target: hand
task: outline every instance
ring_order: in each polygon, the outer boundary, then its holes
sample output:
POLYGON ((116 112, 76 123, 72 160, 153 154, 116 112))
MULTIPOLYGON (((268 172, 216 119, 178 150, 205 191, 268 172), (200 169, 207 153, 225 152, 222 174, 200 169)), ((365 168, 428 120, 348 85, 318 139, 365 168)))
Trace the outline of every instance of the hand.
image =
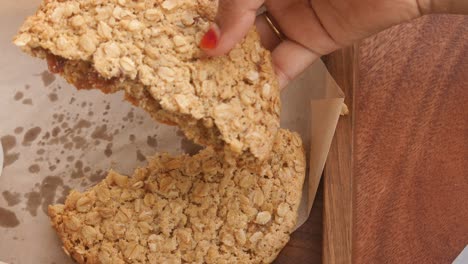
MULTIPOLYGON (((202 41, 200 45, 208 56, 218 56, 226 53, 234 47, 245 35, 254 23, 256 24, 264 46, 272 51, 273 62, 281 87, 284 87, 287 83, 298 75, 315 60, 321 56, 351 44, 356 41, 389 27, 418 17, 430 11, 433 4, 430 0, 265 0, 220 0, 217 17, 202 41), (256 11, 264 4, 277 26, 286 37, 282 42, 267 23, 264 16, 256 17, 256 11)), ((450 0, 463 2, 466 0, 450 0)))

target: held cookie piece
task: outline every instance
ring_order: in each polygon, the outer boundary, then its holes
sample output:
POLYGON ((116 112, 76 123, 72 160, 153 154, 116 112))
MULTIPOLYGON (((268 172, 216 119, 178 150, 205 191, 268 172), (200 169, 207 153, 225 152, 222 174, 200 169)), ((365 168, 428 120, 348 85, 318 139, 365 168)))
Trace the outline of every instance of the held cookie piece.
POLYGON ((69 82, 79 88, 97 88, 107 93, 124 90, 128 100, 143 108, 159 121, 180 126, 188 138, 199 144, 226 149, 238 154, 247 152, 260 159, 267 157, 279 126, 280 103, 278 86, 273 69, 269 52, 260 45, 258 34, 252 29, 243 41, 226 56, 207 59, 197 45, 214 17, 217 4, 216 0, 98 0, 44 0, 36 14, 25 21, 13 42, 24 51, 34 56, 47 59, 51 71, 62 75, 69 82))
POLYGON ((72 191, 63 205, 49 206, 49 214, 53 225, 63 242, 65 251, 80 263, 252 263, 271 263, 287 242, 295 225, 305 172, 305 159, 300 136, 281 129, 273 145, 272 155, 263 162, 251 159, 226 160, 209 148, 191 157, 186 155, 175 157, 164 154, 154 156, 147 167, 137 169, 130 178, 111 171, 105 180, 83 193, 72 191))

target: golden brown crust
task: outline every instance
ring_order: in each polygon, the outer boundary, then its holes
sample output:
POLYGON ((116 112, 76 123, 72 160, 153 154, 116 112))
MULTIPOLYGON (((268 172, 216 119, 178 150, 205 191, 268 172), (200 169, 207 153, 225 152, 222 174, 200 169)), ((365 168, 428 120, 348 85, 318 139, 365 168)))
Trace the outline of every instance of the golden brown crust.
MULTIPOLYGON (((279 91, 269 52, 261 47, 257 33, 253 30, 226 56, 207 59, 198 47, 198 43, 214 17, 217 4, 215 0, 156 0, 140 1, 118 0, 74 0, 68 1, 48 0, 43 2, 36 14, 26 20, 14 42, 25 51, 40 58, 50 53, 70 61, 88 63, 91 70, 103 78, 126 83, 127 93, 147 93, 167 115, 162 117, 160 112, 149 112, 159 120, 168 120, 179 125, 188 137, 198 143, 223 148, 237 154, 247 152, 260 159, 267 157, 279 126, 279 114, 280 110, 279 91)), ((106 90, 123 88, 116 83, 105 85, 116 86, 106 90)), ((65 79, 71 80, 65 71, 65 79)))
POLYGON ((305 159, 301 141, 298 135, 281 129, 273 145, 272 155, 263 162, 250 158, 236 158, 223 157, 209 148, 192 157, 186 155, 175 157, 165 154, 159 154, 150 159, 148 167, 136 169, 132 177, 126 177, 111 170, 105 180, 84 193, 71 192, 63 205, 49 206, 49 213, 52 223, 64 244, 64 249, 80 263, 271 263, 287 242, 295 225, 305 171, 305 159))

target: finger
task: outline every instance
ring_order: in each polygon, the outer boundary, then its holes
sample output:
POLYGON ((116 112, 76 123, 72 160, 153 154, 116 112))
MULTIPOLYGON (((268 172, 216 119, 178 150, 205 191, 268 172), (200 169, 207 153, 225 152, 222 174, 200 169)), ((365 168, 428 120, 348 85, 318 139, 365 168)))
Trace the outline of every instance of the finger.
POLYGON ((320 55, 297 43, 290 40, 282 41, 266 20, 265 15, 261 15, 256 18, 255 23, 261 39, 262 45, 266 48, 272 51, 272 58, 277 76, 280 84, 280 87, 283 88, 293 79, 299 75, 315 60, 320 57, 320 55))
POLYGON ((258 33, 259 33, 262 45, 267 49, 271 51, 278 46, 281 42, 281 40, 276 34, 268 23, 266 19, 264 14, 257 16, 255 23, 258 33))
POLYGON ((314 61, 319 58, 319 54, 318 54, 299 44, 290 40, 285 40, 273 50, 272 55, 273 62, 280 86, 280 88, 284 88, 291 80, 295 78, 303 72, 314 61))
POLYGON ((255 20, 257 9, 263 4, 264 0, 219 0, 218 11, 215 21, 202 39, 200 46, 208 56, 217 56, 225 54, 229 51, 247 34, 248 30, 252 27, 255 20))
POLYGON ((267 2, 267 7, 270 14, 276 19, 283 34, 284 34, 290 39, 307 47, 308 49, 320 54, 327 54, 341 47, 343 43, 338 43, 324 28, 320 20, 312 8, 311 9, 308 3, 310 1, 296 0, 287 1, 281 0, 271 0, 267 2))

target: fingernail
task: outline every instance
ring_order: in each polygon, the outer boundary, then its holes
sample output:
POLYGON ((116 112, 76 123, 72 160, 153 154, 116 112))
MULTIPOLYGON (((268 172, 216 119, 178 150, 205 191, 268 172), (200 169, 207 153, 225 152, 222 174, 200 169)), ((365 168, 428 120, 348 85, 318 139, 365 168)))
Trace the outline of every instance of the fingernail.
POLYGON ((216 29, 217 26, 214 23, 210 28, 205 34, 202 39, 200 43, 200 48, 203 49, 210 50, 216 48, 216 47, 218 44, 218 33, 216 29))

